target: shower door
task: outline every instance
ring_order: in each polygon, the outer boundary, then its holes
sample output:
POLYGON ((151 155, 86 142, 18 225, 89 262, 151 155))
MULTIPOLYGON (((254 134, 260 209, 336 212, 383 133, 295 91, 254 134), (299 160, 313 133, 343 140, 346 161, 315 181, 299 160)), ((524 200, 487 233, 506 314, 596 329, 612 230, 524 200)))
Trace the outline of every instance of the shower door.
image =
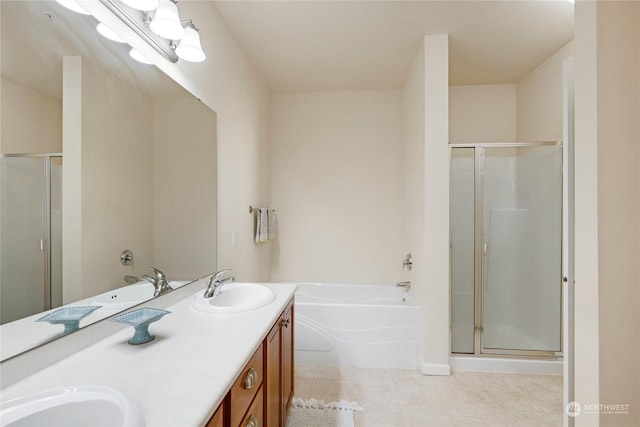
POLYGON ((5 155, 0 160, 0 225, 0 308, 0 323, 6 323, 62 304, 62 272, 61 216, 62 188, 62 157, 49 155, 5 155))
POLYGON ((532 355, 551 356, 561 351, 561 232, 562 210, 562 148, 558 145, 512 144, 452 148, 451 210, 452 348, 454 353, 532 355))

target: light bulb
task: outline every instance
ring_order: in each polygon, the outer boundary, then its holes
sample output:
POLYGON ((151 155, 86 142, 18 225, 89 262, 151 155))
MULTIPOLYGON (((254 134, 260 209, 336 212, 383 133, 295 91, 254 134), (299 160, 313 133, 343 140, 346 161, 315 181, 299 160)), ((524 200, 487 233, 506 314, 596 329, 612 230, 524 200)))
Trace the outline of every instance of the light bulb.
POLYGON ((144 64, 152 65, 153 63, 149 60, 137 50, 133 48, 132 48, 129 53, 131 57, 135 60, 144 64))
POLYGON ((185 36, 185 31, 180 22, 177 6, 172 0, 160 0, 160 3, 150 24, 151 30, 161 37, 171 40, 180 40, 185 36))
POLYGON ((201 62, 205 60, 206 56, 202 49, 199 36, 198 31, 190 22, 185 27, 185 35, 176 49, 176 53, 178 57, 186 61, 193 62, 201 62))
POLYGON ((103 23, 99 23, 96 28, 99 33, 104 37, 110 40, 120 43, 127 43, 113 31, 103 23))

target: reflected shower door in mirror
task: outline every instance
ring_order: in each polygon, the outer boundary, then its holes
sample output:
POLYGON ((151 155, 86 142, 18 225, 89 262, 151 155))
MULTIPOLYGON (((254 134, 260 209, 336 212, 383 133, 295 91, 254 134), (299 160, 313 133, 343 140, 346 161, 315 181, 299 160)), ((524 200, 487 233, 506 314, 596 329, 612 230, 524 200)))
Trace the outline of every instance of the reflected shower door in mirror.
MULTIPOLYGON (((2 86, 0 151, 4 156, 19 153, 60 153, 64 158, 62 177, 62 267, 60 291, 53 291, 53 306, 70 307, 98 304, 101 308, 88 313, 79 323, 80 328, 141 302, 109 305, 114 289, 126 289, 125 277, 151 274, 150 266, 155 266, 164 272, 169 280, 184 283, 216 270, 216 203, 217 195, 216 114, 157 68, 134 61, 129 55, 130 47, 104 38, 95 31, 97 21, 94 17, 72 13, 54 1, 1 1, 1 82, 2 86), (123 266, 119 257, 126 248, 134 254, 133 262, 123 266)), ((63 325, 39 322, 46 304, 23 311, 31 316, 0 325, 1 360, 62 335, 63 325)), ((3 315, 5 306, 18 306, 21 300, 43 304, 40 290, 21 289, 22 294, 18 299, 4 292, 5 272, 24 264, 29 271, 40 270, 23 256, 4 259, 6 249, 17 243, 3 230, 0 240, 3 258, 1 279, 3 315)), ((24 193, 2 177, 2 216, 10 203, 5 203, 5 195, 24 193)), ((153 288, 151 284, 144 282, 134 286, 153 288)))
POLYGON ((54 155, 17 155, 0 158, 1 187, 0 192, 2 211, 0 218, 0 245, 0 325, 9 322, 62 305, 62 157, 54 155))
POLYGON ((451 237, 452 349, 453 353, 521 355, 554 357, 561 352, 561 253, 562 187, 562 146, 555 144, 511 144, 452 148, 451 161, 451 237))

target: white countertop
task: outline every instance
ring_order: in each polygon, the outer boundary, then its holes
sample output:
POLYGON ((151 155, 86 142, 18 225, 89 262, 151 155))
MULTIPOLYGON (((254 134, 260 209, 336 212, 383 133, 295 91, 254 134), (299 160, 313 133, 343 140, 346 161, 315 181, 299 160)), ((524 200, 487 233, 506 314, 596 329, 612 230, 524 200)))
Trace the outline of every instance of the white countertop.
MULTIPOLYGON (((151 325, 150 332, 157 337, 149 343, 141 345, 130 345, 126 342, 133 334, 133 327, 127 327, 95 344, 1 391, 2 401, 44 390, 75 385, 102 385, 117 389, 140 404, 148 427, 158 426, 183 427, 205 425, 275 321, 295 292, 296 284, 264 283, 276 293, 276 300, 267 306, 244 313, 232 314, 204 314, 191 310, 189 297, 167 308, 171 313, 151 325)), ((194 293, 205 286, 204 280, 201 286, 192 286, 194 293)), ((154 307, 152 300, 144 306, 154 307)))
MULTIPOLYGON (((65 305, 41 312, 33 315, 0 325, 0 360, 4 360, 40 345, 44 344, 62 336, 64 326, 60 324, 51 324, 47 322, 38 322, 37 320, 48 314, 64 308, 71 307, 99 305, 93 301, 103 294, 90 297, 65 305)), ((104 305, 79 321, 81 328, 113 315, 128 308, 126 304, 111 304, 104 305)), ((190 282, 184 281, 171 281, 173 289, 183 286, 190 282)), ((134 285, 148 285, 152 296, 154 286, 147 282, 139 282, 134 285)), ((110 293, 132 285, 122 285, 124 286, 104 293, 110 293)), ((130 303, 129 307, 139 304, 130 303)))

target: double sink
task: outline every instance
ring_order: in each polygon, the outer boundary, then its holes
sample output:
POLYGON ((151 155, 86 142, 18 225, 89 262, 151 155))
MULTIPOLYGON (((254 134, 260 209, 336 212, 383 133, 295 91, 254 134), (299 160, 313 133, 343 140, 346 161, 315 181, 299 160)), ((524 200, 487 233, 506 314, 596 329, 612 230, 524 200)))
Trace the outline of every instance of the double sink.
MULTIPOLYGON (((2 402, 0 408, 2 415, 2 426, 11 427, 43 425, 72 427, 109 426, 144 426, 144 416, 138 404, 117 390, 101 386, 76 386, 56 389, 37 393, 2 402)), ((276 294, 269 288, 263 285, 251 283, 232 283, 224 286, 216 297, 204 299, 204 291, 199 291, 191 297, 190 304, 193 311, 212 315, 237 314, 257 309, 269 304, 276 299, 276 294)), ((143 284, 123 288, 101 295, 96 303, 119 305, 135 303, 145 295, 149 288, 143 284)))

